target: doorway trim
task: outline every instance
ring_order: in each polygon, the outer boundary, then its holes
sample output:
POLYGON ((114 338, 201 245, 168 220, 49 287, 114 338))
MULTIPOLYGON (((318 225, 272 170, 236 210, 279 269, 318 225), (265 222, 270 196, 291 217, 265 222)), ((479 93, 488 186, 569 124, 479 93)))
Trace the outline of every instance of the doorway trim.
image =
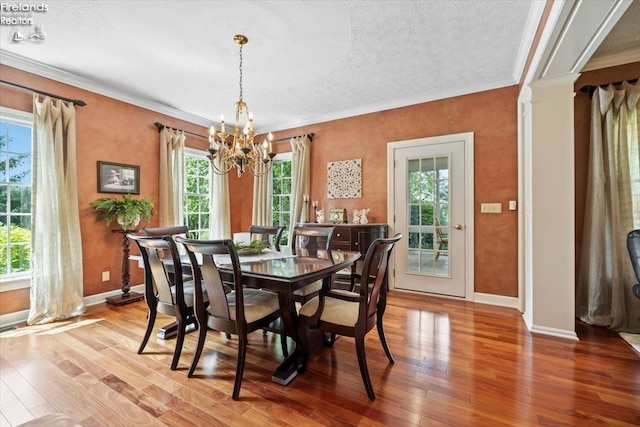
MULTIPOLYGON (((420 138, 411 140, 395 141, 387 143, 387 219, 390 229, 390 235, 394 235, 396 226, 395 215, 395 196, 394 192, 395 184, 395 150, 448 142, 453 138, 464 141, 465 184, 464 205, 465 235, 465 300, 474 301, 474 279, 475 275, 474 264, 475 247, 474 242, 474 139, 474 132, 462 133, 420 138)), ((389 289, 395 289, 395 261, 392 256, 391 265, 391 273, 389 277, 389 289)))

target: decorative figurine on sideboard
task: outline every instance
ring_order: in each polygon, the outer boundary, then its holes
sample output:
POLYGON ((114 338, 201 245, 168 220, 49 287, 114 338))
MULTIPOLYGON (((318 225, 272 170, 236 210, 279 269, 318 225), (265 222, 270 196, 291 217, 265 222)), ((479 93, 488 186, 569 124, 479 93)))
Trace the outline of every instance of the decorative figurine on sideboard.
POLYGON ((353 224, 360 224, 361 222, 361 211, 357 209, 354 209, 353 212, 353 224))
POLYGON ((371 209, 362 209, 360 212, 360 224, 368 224, 368 218, 367 216, 370 210, 371 209))
POLYGON ((319 223, 324 223, 324 210, 322 209, 315 209, 316 217, 316 222, 319 223))

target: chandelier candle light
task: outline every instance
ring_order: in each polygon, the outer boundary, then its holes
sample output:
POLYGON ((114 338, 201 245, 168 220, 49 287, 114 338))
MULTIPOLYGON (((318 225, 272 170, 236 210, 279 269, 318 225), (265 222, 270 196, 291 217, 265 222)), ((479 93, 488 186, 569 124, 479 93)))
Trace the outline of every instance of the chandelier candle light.
POLYGON ((272 145, 273 135, 269 133, 269 143, 265 139, 262 144, 254 144, 255 133, 252 113, 249 112, 247 105, 243 100, 242 79, 242 47, 248 43, 248 38, 243 35, 235 35, 234 40, 240 47, 239 60, 239 70, 240 74, 239 85, 239 99, 236 103, 235 121, 232 135, 227 133, 223 115, 220 121, 220 132, 216 131, 215 126, 211 126, 209 139, 210 145, 208 156, 211 162, 213 172, 222 175, 226 174, 235 166, 239 178, 248 169, 255 176, 260 176, 268 173, 272 165, 272 160, 275 156, 272 145), (241 133, 240 121, 244 118, 245 124, 241 133), (258 163, 266 165, 262 170, 258 170, 258 163), (232 141, 227 141, 229 136, 233 136, 232 141))

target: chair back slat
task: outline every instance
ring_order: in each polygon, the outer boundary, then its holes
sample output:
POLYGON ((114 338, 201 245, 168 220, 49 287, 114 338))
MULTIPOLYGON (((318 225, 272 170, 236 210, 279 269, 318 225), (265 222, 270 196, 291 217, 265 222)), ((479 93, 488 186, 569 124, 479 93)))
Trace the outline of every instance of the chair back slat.
POLYGON ((295 226, 292 241, 292 247, 294 251, 297 249, 302 249, 310 255, 316 254, 318 250, 330 250, 335 232, 335 227, 295 226))
POLYGON ((180 256, 177 247, 172 237, 167 235, 161 237, 151 236, 144 236, 128 234, 128 237, 136 242, 142 256, 145 267, 145 285, 147 289, 152 291, 158 302, 168 305, 174 305, 183 310, 186 308, 184 300, 184 290, 183 279, 181 275, 172 274, 174 264, 181 265, 180 256), (171 287, 175 287, 173 291, 171 287))
POLYGON ((284 226, 265 226, 251 225, 249 228, 249 232, 252 240, 256 234, 263 242, 277 251, 280 251, 280 244, 283 232, 285 228, 284 226))
POLYGON ((362 280, 360 288, 361 300, 361 307, 360 316, 372 317, 376 312, 381 294, 387 290, 384 288, 386 274, 391 253, 396 242, 402 238, 402 234, 398 233, 392 238, 380 238, 373 241, 366 253, 362 271, 362 280))
POLYGON ((229 284, 238 292, 234 292, 235 302, 235 316, 236 322, 245 322, 242 286, 242 279, 237 252, 233 240, 202 240, 177 238, 178 242, 184 245, 190 258, 194 273, 194 287, 196 288, 204 286, 207 292, 210 306, 208 310, 209 314, 220 319, 230 320, 229 304, 224 284, 229 284), (215 255, 229 255, 233 269, 233 273, 230 278, 223 277, 214 260, 215 255), (201 266, 198 262, 197 254, 201 255, 201 266))

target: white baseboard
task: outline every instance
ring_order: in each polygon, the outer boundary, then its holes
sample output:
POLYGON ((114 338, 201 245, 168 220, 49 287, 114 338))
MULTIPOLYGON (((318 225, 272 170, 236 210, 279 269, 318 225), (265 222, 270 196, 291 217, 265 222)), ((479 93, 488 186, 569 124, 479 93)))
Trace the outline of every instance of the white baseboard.
POLYGON ((558 329, 535 325, 532 325, 529 329, 531 333, 539 334, 544 335, 556 337, 570 340, 575 341, 580 341, 575 331, 558 329))
POLYGON ((520 311, 520 306, 518 297, 510 297, 498 295, 482 293, 474 293, 473 302, 491 305, 518 309, 520 311))
MULTIPOLYGON (((9 313, 4 315, 0 315, 0 327, 4 327, 26 322, 30 310, 24 310, 17 312, 9 313)), ((86 306, 91 306, 106 302, 106 298, 119 295, 123 292, 120 289, 107 292, 83 297, 83 301, 86 306)), ((144 284, 131 286, 130 290, 135 292, 144 293, 144 284)))

